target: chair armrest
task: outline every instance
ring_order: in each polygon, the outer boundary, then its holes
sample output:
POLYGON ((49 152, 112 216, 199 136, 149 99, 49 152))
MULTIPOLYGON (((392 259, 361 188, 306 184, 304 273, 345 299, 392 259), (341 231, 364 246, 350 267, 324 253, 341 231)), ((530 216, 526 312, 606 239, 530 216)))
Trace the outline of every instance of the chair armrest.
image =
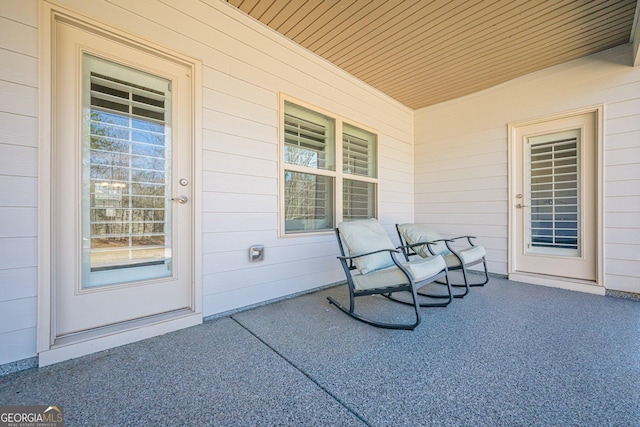
POLYGON ((475 245, 472 240, 472 239, 476 239, 476 236, 470 236, 466 235, 464 236, 459 236, 449 239, 447 239, 448 241, 453 242, 460 239, 467 239, 469 245, 471 246, 475 246, 475 245))
POLYGON ((345 260, 345 261, 354 259, 366 256, 383 252, 389 252, 392 257, 391 253, 400 253, 400 251, 396 249, 381 249, 371 252, 357 255, 353 256, 338 256, 337 258, 340 260, 345 260))

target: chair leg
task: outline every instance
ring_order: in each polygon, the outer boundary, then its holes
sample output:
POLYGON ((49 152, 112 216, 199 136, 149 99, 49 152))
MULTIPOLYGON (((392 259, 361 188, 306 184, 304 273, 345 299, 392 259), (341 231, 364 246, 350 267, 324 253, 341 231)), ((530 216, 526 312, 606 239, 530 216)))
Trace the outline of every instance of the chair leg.
POLYGON ((413 303, 415 314, 415 322, 410 324, 395 324, 375 321, 356 314, 353 308, 354 306, 354 301, 355 297, 350 297, 350 305, 351 309, 348 309, 339 303, 332 297, 327 297, 328 302, 334 305, 349 316, 359 321, 373 326, 387 329, 404 330, 413 330, 420 324, 421 320, 417 298, 414 290, 413 294, 414 304, 413 303))
POLYGON ((469 284, 469 286, 474 287, 484 286, 484 285, 488 283, 489 279, 488 271, 486 263, 486 259, 483 258, 484 275, 485 277, 484 281, 480 283, 475 283, 469 284))

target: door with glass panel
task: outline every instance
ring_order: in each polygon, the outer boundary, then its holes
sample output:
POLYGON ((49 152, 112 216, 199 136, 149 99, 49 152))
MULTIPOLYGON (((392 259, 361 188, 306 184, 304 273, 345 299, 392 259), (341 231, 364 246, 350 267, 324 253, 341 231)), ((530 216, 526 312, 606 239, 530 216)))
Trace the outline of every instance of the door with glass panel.
POLYGON ((55 73, 55 107, 56 113, 54 166, 55 188, 53 208, 54 228, 55 336, 57 337, 192 308, 191 131, 191 84, 188 70, 180 64, 109 40, 59 22, 57 27, 55 73))
POLYGON ((517 271, 529 273, 592 281, 596 281, 596 187, 595 114, 589 113, 516 128, 516 150, 518 167, 515 191, 512 201, 516 219, 516 247, 515 266, 517 271))

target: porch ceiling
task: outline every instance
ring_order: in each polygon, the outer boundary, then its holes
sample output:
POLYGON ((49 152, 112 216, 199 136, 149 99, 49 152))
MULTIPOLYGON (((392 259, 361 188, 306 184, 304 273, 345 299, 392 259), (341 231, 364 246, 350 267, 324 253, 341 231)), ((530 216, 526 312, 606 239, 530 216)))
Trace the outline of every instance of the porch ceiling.
POLYGON ((317 0, 226 0, 232 5, 292 40, 409 107, 418 109, 479 91, 534 71, 592 54, 630 41, 637 0, 317 0))

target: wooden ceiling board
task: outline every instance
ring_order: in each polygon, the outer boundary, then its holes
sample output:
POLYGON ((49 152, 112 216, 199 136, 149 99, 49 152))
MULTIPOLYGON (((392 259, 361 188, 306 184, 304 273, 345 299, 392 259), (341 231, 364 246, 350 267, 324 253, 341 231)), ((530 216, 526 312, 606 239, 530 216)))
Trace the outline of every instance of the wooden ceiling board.
MULTIPOLYGON (((519 47, 529 49, 532 36, 531 31, 538 31, 538 27, 529 27, 526 22, 531 20, 527 17, 522 20, 514 21, 510 27, 504 29, 494 23, 475 27, 472 34, 465 33, 463 37, 459 37, 462 32, 456 32, 454 36, 435 45, 429 44, 424 48, 420 47, 413 52, 414 58, 408 57, 395 57, 397 67, 410 68, 410 61, 423 64, 425 57, 434 58, 429 64, 430 68, 440 62, 447 62, 462 57, 484 57, 487 53, 495 50, 497 45, 503 49, 507 46, 519 47), (473 42, 464 42, 471 39, 473 42), (519 41, 522 46, 517 46, 519 41)), ((396 72, 395 68, 391 68, 389 72, 396 72)), ((540 12, 540 16, 545 16, 544 12, 540 12)))
MULTIPOLYGON (((532 62, 532 59, 526 59, 527 54, 533 56, 537 49, 544 51, 550 46, 570 47, 561 45, 573 41, 579 41, 594 31, 600 31, 597 27, 605 18, 607 23, 616 22, 607 17, 598 16, 594 14, 589 23, 590 30, 585 32, 582 25, 569 27, 563 26, 560 19, 559 25, 539 26, 532 27, 526 31, 520 31, 494 45, 486 44, 483 49, 476 50, 471 55, 461 51, 455 52, 452 47, 447 48, 449 55, 440 55, 438 60, 429 63, 430 70, 437 74, 443 74, 447 71, 438 66, 441 64, 445 67, 451 67, 453 61, 459 64, 463 61, 467 62, 476 59, 489 65, 493 64, 494 58, 509 57, 520 52, 524 53, 525 60, 532 62)), ((427 57, 417 57, 408 59, 389 68, 386 78, 401 84, 404 78, 413 73, 420 73, 427 57), (403 73, 397 72, 402 67, 403 73)), ((381 81, 369 76, 350 71, 364 80, 370 80, 372 85, 384 85, 388 81, 381 81)), ((469 51, 475 46, 455 42, 453 46, 461 46, 469 51)))
POLYGON ((526 74, 629 42, 636 8, 637 0, 361 0, 227 0, 228 3, 409 107, 416 109, 479 91, 526 74))

